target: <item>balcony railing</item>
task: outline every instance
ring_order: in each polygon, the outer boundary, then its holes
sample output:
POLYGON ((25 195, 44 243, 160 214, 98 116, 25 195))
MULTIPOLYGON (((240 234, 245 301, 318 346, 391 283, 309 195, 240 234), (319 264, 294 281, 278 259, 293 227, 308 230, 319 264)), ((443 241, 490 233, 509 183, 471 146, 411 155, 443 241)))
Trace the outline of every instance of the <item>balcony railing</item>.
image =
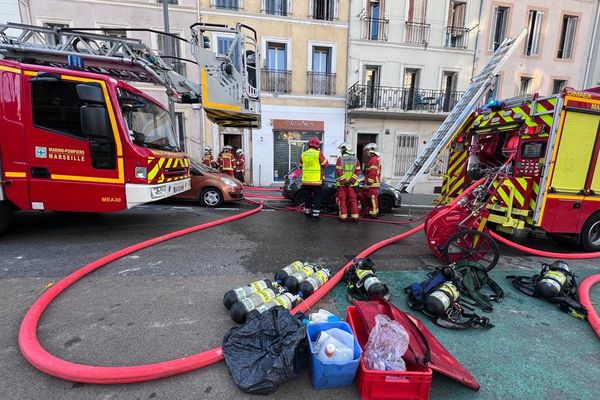
POLYGON ((262 0, 261 8, 261 12, 264 14, 274 15, 281 16, 287 16, 291 15, 291 7, 288 0, 262 0))
POLYGON ((309 0, 311 8, 310 18, 321 20, 332 21, 338 19, 338 8, 336 4, 339 0, 309 0))
POLYGON ((284 94, 291 93, 291 71, 283 70, 277 70, 263 69, 262 72, 261 85, 261 89, 264 91, 274 93, 280 93, 284 94))
POLYGON ((224 9, 229 10, 242 11, 243 9, 241 5, 241 1, 239 0, 211 0, 211 8, 224 9))
POLYGON ((468 48, 469 40, 468 34, 470 30, 464 27, 446 26, 445 31, 446 29, 444 46, 452 48, 461 48, 465 49, 468 48))
POLYGON ((307 74, 307 94, 330 95, 335 95, 336 91, 336 74, 328 73, 312 72, 310 70, 307 74))
POLYGON ((368 18, 364 17, 363 20, 363 25, 362 38, 365 40, 377 40, 388 41, 389 19, 368 18))
POLYGON ((405 25, 405 43, 409 44, 413 44, 422 45, 426 47, 429 42, 431 25, 426 23, 406 22, 405 25))
POLYGON ((440 112, 449 112, 458 102, 465 92, 401 87, 374 86, 356 83, 349 89, 348 98, 348 107, 351 109, 371 109, 387 111, 417 111, 440 112))

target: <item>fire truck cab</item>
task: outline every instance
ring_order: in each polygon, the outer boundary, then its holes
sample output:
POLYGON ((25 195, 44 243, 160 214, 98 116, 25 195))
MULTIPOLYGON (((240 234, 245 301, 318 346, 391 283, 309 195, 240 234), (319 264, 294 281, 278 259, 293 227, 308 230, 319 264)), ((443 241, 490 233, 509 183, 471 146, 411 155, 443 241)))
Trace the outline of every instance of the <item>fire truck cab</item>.
POLYGON ((598 158, 600 151, 600 88, 581 91, 566 89, 559 95, 548 97, 533 96, 528 98, 503 101, 476 111, 472 114, 462 130, 455 135, 450 145, 449 161, 442 189, 442 198, 454 198, 472 182, 493 170, 505 171, 504 178, 495 182, 498 191, 488 207, 491 213, 489 221, 496 224, 497 229, 507 231, 529 227, 542 229, 553 237, 569 236, 577 239, 586 251, 600 251, 600 165, 598 158))
POLYGON ((108 76, 81 71, 0 60, 0 169, 2 173, 2 184, 0 188, 1 226, 5 223, 9 209, 104 212, 122 210, 177 194, 190 188, 188 157, 177 148, 174 131, 168 112, 155 100, 129 85, 108 76))

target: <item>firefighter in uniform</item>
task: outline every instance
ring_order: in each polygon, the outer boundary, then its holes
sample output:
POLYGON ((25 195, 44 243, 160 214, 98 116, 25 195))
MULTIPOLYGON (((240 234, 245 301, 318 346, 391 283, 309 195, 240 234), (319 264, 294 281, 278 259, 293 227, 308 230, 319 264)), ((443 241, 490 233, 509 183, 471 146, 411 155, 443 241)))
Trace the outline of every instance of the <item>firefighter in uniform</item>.
POLYGON ((216 168, 216 163, 213 156, 211 147, 207 146, 204 149, 204 154, 202 158, 202 163, 207 166, 212 168, 216 168))
POLYGON ((366 164, 365 171, 365 184, 361 194, 361 200, 363 205, 364 215, 374 218, 377 218, 379 213, 378 202, 378 193, 381 177, 381 166, 379 153, 377 151, 377 145, 374 143, 370 143, 365 146, 369 153, 369 158, 366 164))
POLYGON ((235 157, 231 152, 233 147, 229 145, 225 145, 222 150, 218 158, 218 165, 219 163, 220 172, 233 176, 235 167, 235 157))
POLYGON ((244 183, 245 169, 245 157, 241 148, 236 150, 235 159, 235 175, 234 173, 235 178, 239 180, 240 182, 244 183))
POLYGON ((336 198, 339 211, 339 219, 342 223, 347 220, 349 210, 351 219, 355 222, 359 221, 356 187, 358 186, 358 176, 360 172, 360 164, 355 154, 351 152, 351 146, 343 142, 339 147, 341 154, 338 158, 336 164, 336 172, 337 176, 336 183, 336 198))
POLYGON ((322 191, 323 171, 329 164, 319 149, 320 147, 320 140, 316 137, 312 137, 309 141, 309 149, 305 151, 301 154, 301 159, 299 164, 302 169, 302 187, 306 189, 308 194, 307 204, 305 204, 304 212, 306 217, 312 217, 313 220, 318 221, 320 217, 320 208, 322 197, 322 191))

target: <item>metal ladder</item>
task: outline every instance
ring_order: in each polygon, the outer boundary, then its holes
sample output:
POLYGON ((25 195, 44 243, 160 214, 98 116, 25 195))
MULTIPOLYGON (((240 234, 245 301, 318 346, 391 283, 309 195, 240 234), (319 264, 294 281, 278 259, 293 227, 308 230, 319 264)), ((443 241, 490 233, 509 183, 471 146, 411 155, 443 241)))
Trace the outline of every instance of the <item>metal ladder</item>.
POLYGON ((472 83, 421 152, 401 179, 397 187, 400 191, 411 192, 418 176, 428 170, 441 152, 450 142, 492 84, 497 74, 503 65, 527 34, 526 28, 516 39, 506 38, 487 62, 479 74, 473 78, 472 83))
MULTIPOLYGON (((94 33, 99 28, 54 28, 12 23, 0 24, 0 57, 32 64, 53 66, 59 68, 73 68, 110 76, 121 80, 154 84, 164 86, 168 96, 176 102, 185 103, 202 103, 208 115, 215 123, 226 126, 232 119, 238 127, 255 127, 260 125, 260 100, 258 96, 259 88, 255 89, 252 97, 247 94, 247 75, 245 70, 236 74, 222 66, 234 64, 229 55, 218 55, 207 49, 197 50, 197 44, 194 40, 190 45, 200 67, 210 70, 214 79, 207 81, 205 86, 189 79, 173 70, 170 64, 158 55, 140 39, 94 33), (227 108, 226 119, 210 114, 208 110, 218 106, 227 108), (70 59, 81 59, 81 63, 71 64, 70 59), (211 99, 218 99, 212 103, 214 107, 204 104, 211 99)), ((225 30, 241 41, 246 39, 239 26, 232 28, 222 25, 218 27, 203 26, 203 31, 225 30)), ((169 36, 185 42, 189 42, 179 36, 149 29, 123 29, 130 32, 143 32, 169 36)), ((195 38, 193 26, 191 35, 195 38)))

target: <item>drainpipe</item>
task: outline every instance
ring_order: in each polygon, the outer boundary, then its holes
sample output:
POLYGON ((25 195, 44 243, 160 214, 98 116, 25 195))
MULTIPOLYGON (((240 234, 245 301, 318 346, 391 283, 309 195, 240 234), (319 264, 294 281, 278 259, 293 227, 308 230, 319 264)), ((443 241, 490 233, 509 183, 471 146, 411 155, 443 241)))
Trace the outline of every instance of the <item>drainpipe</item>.
MULTIPOLYGON (((589 83, 588 81, 591 73, 592 68, 592 62, 596 55, 597 57, 597 50, 596 46, 597 40, 597 33, 600 16, 600 0, 596 3, 596 12, 594 26, 592 35, 592 39, 590 43, 589 51, 586 66, 582 87, 580 88, 584 89, 588 87, 589 83)), ((591 86, 593 86, 597 83, 592 83, 591 86)))
POLYGON ((353 0, 349 0, 348 21, 347 44, 346 69, 345 95, 345 101, 344 108, 345 112, 344 117, 345 117, 344 124, 344 142, 348 141, 347 135, 350 133, 348 111, 348 96, 349 80, 351 64, 350 49, 352 20, 353 16, 352 11, 353 0))
POLYGON ((473 59, 472 74, 471 78, 472 80, 475 74, 475 67, 477 58, 477 54, 479 46, 480 36, 481 22, 483 10, 483 5, 485 0, 480 0, 480 7, 478 21, 477 33, 475 45, 475 49, 473 59))

